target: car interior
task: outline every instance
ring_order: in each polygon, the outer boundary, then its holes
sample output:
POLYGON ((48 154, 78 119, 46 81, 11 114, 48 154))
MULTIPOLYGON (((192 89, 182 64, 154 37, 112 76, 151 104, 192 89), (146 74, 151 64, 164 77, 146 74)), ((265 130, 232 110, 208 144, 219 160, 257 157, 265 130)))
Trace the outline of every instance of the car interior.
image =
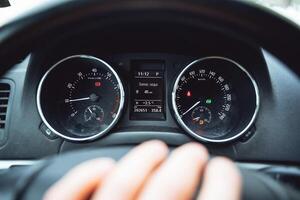
POLYGON ((189 142, 197 142, 207 147, 211 156, 226 156, 233 160, 241 169, 244 179, 242 199, 298 199, 300 187, 300 78, 300 26, 271 11, 256 5, 241 1, 183 0, 77 0, 63 1, 55 0, 45 6, 27 13, 0 28, 0 199, 40 199, 48 188, 76 164, 92 158, 104 156, 118 160, 131 149, 142 142, 155 139, 163 141, 172 149, 189 142))

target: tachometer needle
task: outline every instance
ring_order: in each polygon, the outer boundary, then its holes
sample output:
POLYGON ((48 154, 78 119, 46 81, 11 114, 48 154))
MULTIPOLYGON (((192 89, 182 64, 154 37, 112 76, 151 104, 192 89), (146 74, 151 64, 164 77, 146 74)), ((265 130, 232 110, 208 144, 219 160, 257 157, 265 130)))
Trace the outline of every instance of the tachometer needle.
POLYGON ((197 102, 192 106, 185 112, 181 115, 183 116, 189 112, 202 101, 199 101, 197 102))
POLYGON ((85 97, 85 98, 71 99, 68 101, 71 102, 82 101, 86 100, 90 100, 90 97, 85 97))

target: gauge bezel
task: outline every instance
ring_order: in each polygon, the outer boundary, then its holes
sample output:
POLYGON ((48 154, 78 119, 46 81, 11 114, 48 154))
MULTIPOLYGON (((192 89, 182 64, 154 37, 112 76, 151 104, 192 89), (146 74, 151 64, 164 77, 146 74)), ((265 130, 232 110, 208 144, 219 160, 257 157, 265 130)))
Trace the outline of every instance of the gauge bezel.
POLYGON ((188 64, 179 74, 177 77, 173 87, 172 94, 172 107, 175 114, 175 117, 177 121, 181 126, 184 130, 196 139, 201 141, 215 143, 223 143, 232 141, 238 138, 244 134, 253 124, 257 116, 259 109, 260 103, 260 99, 258 87, 256 82, 249 72, 241 65, 235 61, 231 59, 225 57, 219 56, 207 56, 209 57, 205 57, 198 59, 197 59, 188 64), (201 136, 195 133, 185 124, 181 118, 176 105, 176 93, 178 84, 183 74, 191 67, 195 64, 204 60, 208 60, 209 59, 219 59, 224 60, 230 62, 236 66, 243 72, 248 76, 252 83, 255 91, 256 105, 255 110, 251 119, 245 128, 242 129, 239 133, 227 138, 223 139, 212 139, 201 136))
POLYGON ((113 68, 107 63, 101 59, 94 56, 79 54, 78 55, 74 55, 66 57, 60 60, 49 68, 43 76, 38 86, 36 100, 37 100, 37 104, 38 112, 43 122, 52 132, 60 137, 70 141, 81 142, 94 140, 104 135, 110 131, 118 121, 122 113, 122 111, 124 107, 125 98, 125 94, 123 85, 119 76, 113 68), (92 59, 100 62, 104 65, 112 72, 116 79, 118 83, 120 92, 120 102, 116 117, 113 120, 107 128, 100 132, 91 136, 81 138, 71 137, 61 133, 51 126, 50 124, 43 113, 42 107, 41 104, 41 93, 44 81, 45 81, 47 77, 51 72, 54 69, 58 66, 65 61, 74 58, 83 58, 92 59))

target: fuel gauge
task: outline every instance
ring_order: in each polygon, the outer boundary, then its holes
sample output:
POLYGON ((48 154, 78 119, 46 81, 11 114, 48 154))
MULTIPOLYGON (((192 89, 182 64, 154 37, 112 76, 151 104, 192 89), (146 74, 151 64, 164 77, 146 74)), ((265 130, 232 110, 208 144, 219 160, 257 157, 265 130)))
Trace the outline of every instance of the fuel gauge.
POLYGON ((198 107, 197 107, 193 110, 191 115, 193 123, 201 127, 202 128, 206 127, 211 121, 212 115, 211 110, 204 106, 200 106, 198 107))

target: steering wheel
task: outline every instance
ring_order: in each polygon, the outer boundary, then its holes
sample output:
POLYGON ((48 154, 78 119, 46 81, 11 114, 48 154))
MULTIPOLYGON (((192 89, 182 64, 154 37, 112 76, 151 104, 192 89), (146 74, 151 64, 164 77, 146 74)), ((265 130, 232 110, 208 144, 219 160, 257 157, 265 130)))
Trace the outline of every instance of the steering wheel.
MULTIPOLYGON (((100 27, 105 24, 117 24, 124 21, 129 22, 136 20, 143 20, 143 24, 158 21, 166 23, 170 22, 179 24, 184 23, 192 27, 204 26, 232 34, 242 36, 252 42, 258 44, 269 51, 286 64, 289 69, 299 76, 300 72, 298 55, 300 51, 300 45, 295 41, 300 41, 300 29, 294 24, 266 10, 237 1, 215 1, 209 0, 205 1, 189 0, 156 0, 152 1, 144 0, 83 0, 60 2, 59 0, 24 16, 1 28, 0 33, 0 58, 1 64, 0 73, 2 74, 24 57, 34 48, 33 42, 37 43, 43 40, 45 35, 74 25, 80 22, 96 20, 100 27)), ((0 182, 1 194, 5 195, 3 199, 41 199, 45 191, 68 171, 79 163, 97 157, 111 157, 118 160, 138 143, 132 142, 122 146, 110 145, 93 149, 88 149, 66 153, 48 158, 33 166, 13 169, 1 176, 0 182)), ((271 179, 263 175, 241 169, 244 180, 243 199, 289 199, 293 194, 271 179)), ((173 144, 168 145, 172 148, 177 146, 173 144)))

